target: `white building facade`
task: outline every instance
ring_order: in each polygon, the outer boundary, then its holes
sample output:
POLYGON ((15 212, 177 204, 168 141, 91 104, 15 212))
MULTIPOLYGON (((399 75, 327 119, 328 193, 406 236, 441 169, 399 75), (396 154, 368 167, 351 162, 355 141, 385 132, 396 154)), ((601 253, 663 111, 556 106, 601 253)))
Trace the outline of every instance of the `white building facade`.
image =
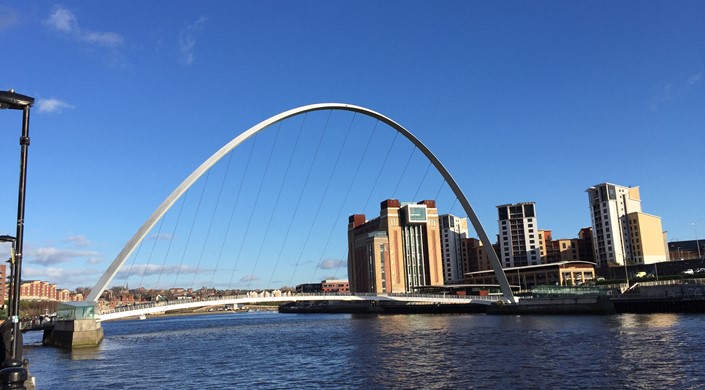
POLYGON ((535 202, 523 202, 525 203, 509 204, 497 206, 498 210, 498 217, 499 239, 501 258, 502 263, 504 267, 517 267, 542 264, 542 260, 538 232, 538 225, 536 215, 535 202))
POLYGON ((462 252, 463 246, 463 242, 468 236, 467 220, 450 214, 439 216, 441 247, 444 279, 447 284, 462 283, 465 272, 469 272, 469 270, 464 270, 462 252))
POLYGON ((643 213, 641 203, 639 187, 626 187, 608 183, 602 183, 587 189, 593 230, 593 243, 595 254, 595 259, 599 267, 608 266, 620 266, 626 264, 647 264, 667 260, 668 256, 660 217, 643 213))

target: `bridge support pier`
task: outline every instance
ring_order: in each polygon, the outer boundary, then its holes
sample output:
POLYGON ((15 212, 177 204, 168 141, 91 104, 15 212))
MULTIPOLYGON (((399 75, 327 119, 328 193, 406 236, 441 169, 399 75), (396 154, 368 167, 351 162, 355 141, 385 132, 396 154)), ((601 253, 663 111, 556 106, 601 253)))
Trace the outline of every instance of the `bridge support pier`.
POLYGON ((43 344, 67 349, 71 349, 87 347, 95 347, 99 345, 103 339, 104 335, 101 323, 93 319, 82 319, 78 320, 61 320, 55 321, 53 328, 44 330, 43 340, 43 344))

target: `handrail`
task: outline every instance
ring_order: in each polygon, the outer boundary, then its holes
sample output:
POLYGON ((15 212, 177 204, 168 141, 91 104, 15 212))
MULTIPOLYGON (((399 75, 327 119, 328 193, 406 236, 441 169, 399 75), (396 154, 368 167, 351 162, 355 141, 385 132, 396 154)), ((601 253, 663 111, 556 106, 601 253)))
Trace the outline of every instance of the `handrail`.
POLYGON ((369 300, 411 300, 418 299, 422 302, 434 301, 441 302, 455 301, 466 302, 475 300, 478 301, 496 301, 502 299, 502 296, 482 296, 466 295, 466 296, 434 294, 421 294, 413 293, 409 294, 397 293, 384 294, 364 293, 321 293, 298 293, 286 295, 278 295, 258 296, 263 293, 242 294, 227 296, 215 296, 200 298, 158 301, 152 302, 145 302, 128 305, 117 306, 100 314, 104 315, 108 314, 129 312, 158 307, 166 307, 199 302, 227 301, 253 299, 265 299, 270 302, 285 301, 293 301, 308 297, 349 297, 372 298, 369 300))

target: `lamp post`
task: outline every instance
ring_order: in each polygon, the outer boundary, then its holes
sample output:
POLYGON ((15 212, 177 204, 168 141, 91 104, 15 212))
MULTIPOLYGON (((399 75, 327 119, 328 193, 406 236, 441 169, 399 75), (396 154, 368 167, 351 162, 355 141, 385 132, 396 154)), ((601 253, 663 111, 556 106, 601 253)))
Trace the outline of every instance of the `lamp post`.
POLYGON ((12 266, 12 300, 9 313, 12 323, 12 343, 9 356, 2 363, 3 368, 0 373, 1 388, 24 389, 24 382, 27 378, 27 372, 22 366, 22 344, 19 326, 19 311, 21 271, 23 252, 24 219, 27 159, 28 147, 30 143, 29 132, 30 107, 34 104, 34 98, 16 93, 13 89, 8 91, 0 91, 0 109, 22 110, 23 114, 22 131, 19 141, 20 145, 20 168, 18 198, 17 225, 15 240, 15 254, 12 266))

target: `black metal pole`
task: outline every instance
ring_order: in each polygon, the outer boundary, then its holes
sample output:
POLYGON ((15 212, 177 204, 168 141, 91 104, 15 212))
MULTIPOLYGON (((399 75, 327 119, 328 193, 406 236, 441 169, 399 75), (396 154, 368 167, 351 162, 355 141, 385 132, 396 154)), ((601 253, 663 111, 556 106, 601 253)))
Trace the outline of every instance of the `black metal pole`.
POLYGON ((15 239, 15 258, 12 267, 12 298, 10 310, 12 325, 12 341, 10 347, 10 355, 2 363, 2 370, 0 370, 0 389, 26 389, 24 384, 28 377, 27 370, 23 367, 22 358, 22 338, 19 327, 19 310, 21 275, 21 266, 23 255, 23 242, 27 157, 29 143, 29 121, 30 107, 34 102, 34 98, 17 94, 13 90, 6 91, 0 91, 0 108, 23 110, 23 119, 22 134, 20 138, 21 153, 20 158, 20 173, 18 194, 17 233, 15 239))
POLYGON ((19 336, 19 303, 21 279, 21 269, 23 254, 23 242, 24 226, 25 204, 27 161, 28 149, 30 143, 29 132, 29 118, 30 108, 28 105, 23 107, 23 117, 22 134, 19 140, 21 149, 20 156, 20 169, 18 199, 17 224, 14 267, 13 278, 13 315, 12 319, 13 323, 13 343, 10 356, 12 359, 21 360, 22 356, 22 350, 21 339, 19 336))
POLYGON ((6 309, 8 314, 8 318, 11 318, 12 314, 12 308, 13 298, 14 292, 13 294, 14 289, 12 288, 13 284, 14 267, 15 261, 14 262, 15 256, 14 258, 15 250, 15 244, 16 240, 13 238, 11 242, 11 255, 9 261, 8 259, 9 265, 9 284, 8 303, 6 309))

